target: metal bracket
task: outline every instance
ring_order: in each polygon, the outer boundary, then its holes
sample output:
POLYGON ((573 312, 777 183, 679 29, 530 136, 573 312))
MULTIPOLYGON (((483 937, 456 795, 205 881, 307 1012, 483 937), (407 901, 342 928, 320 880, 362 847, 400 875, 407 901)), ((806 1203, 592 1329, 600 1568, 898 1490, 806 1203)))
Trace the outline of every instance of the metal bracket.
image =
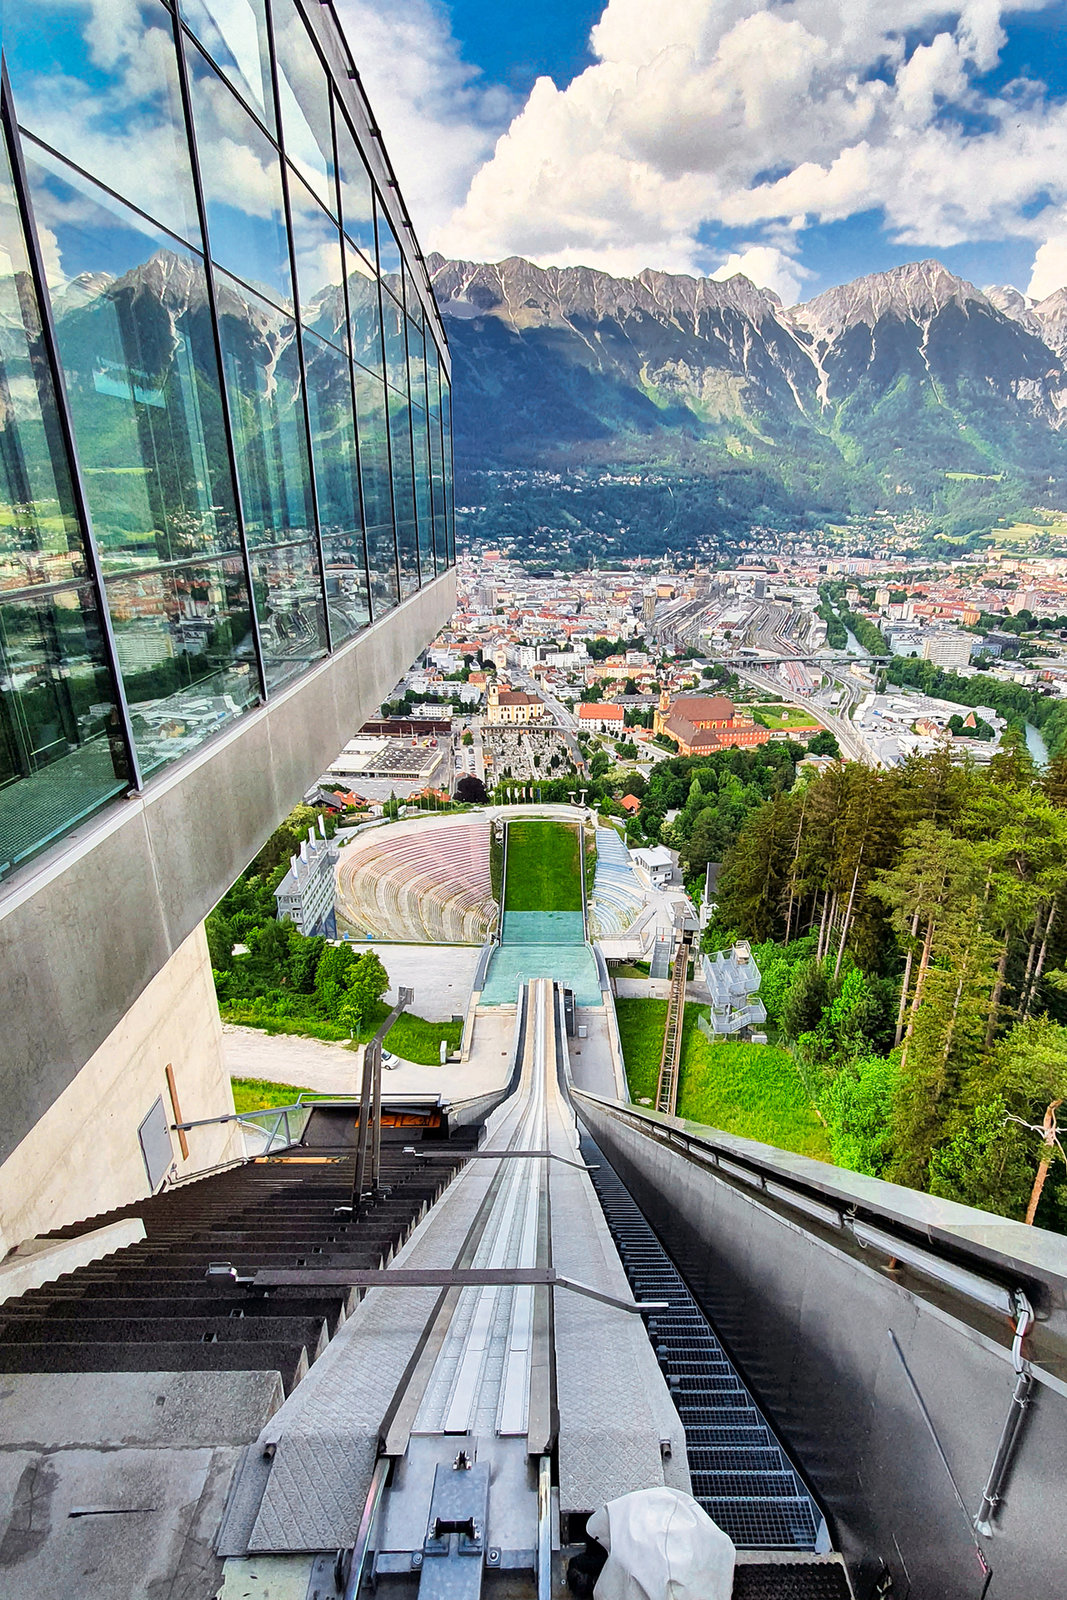
POLYGON ((344 1268, 261 1269, 249 1277, 242 1277, 226 1264, 215 1264, 215 1270, 225 1267, 234 1281, 249 1283, 256 1288, 285 1287, 333 1287, 455 1288, 509 1286, 539 1286, 569 1290, 627 1313, 642 1313, 669 1309, 669 1302, 625 1300, 563 1276, 551 1267, 414 1269, 407 1268, 353 1269, 344 1268))
MULTIPOLYGON (((496 1150, 479 1150, 460 1154, 463 1160, 490 1159, 539 1158, 551 1160, 580 1171, 591 1172, 599 1170, 599 1165, 591 1165, 578 1161, 572 1161, 552 1151, 540 1149, 509 1149, 496 1150)), ((404 1146, 403 1154, 416 1156, 424 1160, 435 1160, 456 1161, 456 1153, 452 1151, 431 1152, 412 1146, 404 1146)))

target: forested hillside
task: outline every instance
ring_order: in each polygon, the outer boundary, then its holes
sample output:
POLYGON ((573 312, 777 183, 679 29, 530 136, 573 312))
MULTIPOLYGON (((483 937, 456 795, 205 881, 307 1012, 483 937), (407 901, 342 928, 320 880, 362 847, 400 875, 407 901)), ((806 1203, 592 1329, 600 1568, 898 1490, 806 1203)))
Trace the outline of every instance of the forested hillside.
POLYGON ((726 856, 719 887, 718 943, 739 932, 756 942, 767 1012, 793 1049, 828 1126, 834 1158, 846 1166, 1019 1218, 1025 1216, 1042 1160, 1052 1162, 1036 1215, 1039 1224, 1067 1230, 1067 1187, 1062 1148, 1054 1141, 1056 1112, 1067 1095, 1067 971, 1067 759, 1058 758, 1040 778, 1019 736, 1010 734, 987 770, 960 767, 940 752, 885 772, 843 763, 769 800, 750 814, 726 856), (1042 1128, 1051 1118, 1052 1143, 1042 1128))

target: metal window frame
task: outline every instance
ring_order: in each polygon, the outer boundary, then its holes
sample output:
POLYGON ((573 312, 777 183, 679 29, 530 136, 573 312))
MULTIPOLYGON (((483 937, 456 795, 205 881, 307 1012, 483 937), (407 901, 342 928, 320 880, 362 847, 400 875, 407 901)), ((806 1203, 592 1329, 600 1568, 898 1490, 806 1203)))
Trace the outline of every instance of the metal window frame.
POLYGON ((137 793, 143 788, 143 781, 108 602, 86 488, 77 451, 74 426, 56 334, 54 317, 28 183, 16 112, 5 58, 0 54, 0 128, 6 144, 29 259, 31 275, 41 317, 41 340, 54 390, 57 417, 69 473, 74 509, 81 526, 87 567, 87 579, 97 605, 106 668, 110 678, 128 772, 127 793, 137 793))
POLYGON ((193 185, 204 249, 204 266, 212 337, 217 367, 223 428, 231 477, 240 549, 248 595, 250 624, 260 688, 261 703, 267 703, 268 690, 242 496, 217 304, 217 287, 208 231, 206 209, 183 41, 184 28, 176 11, 172 13, 172 33, 177 60, 177 71, 189 151, 193 185))

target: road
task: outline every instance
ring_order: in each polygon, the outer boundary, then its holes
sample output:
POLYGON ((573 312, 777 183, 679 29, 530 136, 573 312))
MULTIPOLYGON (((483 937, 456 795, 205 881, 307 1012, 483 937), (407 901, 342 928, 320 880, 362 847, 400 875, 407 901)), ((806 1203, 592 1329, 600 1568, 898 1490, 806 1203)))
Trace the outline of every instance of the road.
MULTIPOLYGON (((847 716, 830 712, 824 708, 820 708, 815 714, 835 736, 845 757, 869 765, 874 765, 874 759, 857 734, 847 716)), ((734 668, 737 677, 781 698, 783 704, 792 705, 804 710, 812 710, 811 703, 782 694, 783 686, 780 680, 768 674, 748 669, 734 668)), ((851 697, 854 685, 835 677, 834 682, 840 682, 851 697)))

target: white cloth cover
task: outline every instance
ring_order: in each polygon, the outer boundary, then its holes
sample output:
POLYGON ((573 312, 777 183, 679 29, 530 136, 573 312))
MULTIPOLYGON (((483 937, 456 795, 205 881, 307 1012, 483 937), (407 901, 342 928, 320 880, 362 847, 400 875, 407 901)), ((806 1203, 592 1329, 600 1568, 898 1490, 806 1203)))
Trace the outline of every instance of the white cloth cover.
POLYGON ((668 1487, 655 1487, 623 1495, 590 1516, 586 1531, 608 1550, 608 1558, 595 1587, 593 1600, 731 1600, 735 1561, 735 1545, 690 1495, 668 1487))

